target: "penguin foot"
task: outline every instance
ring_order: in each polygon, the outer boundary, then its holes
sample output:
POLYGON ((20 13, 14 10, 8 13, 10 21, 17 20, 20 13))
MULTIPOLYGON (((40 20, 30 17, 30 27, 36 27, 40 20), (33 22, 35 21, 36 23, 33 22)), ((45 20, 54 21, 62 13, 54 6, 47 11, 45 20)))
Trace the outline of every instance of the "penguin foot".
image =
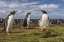
POLYGON ((44 31, 43 27, 42 29, 41 27, 41 31, 44 31))
POLYGON ((48 32, 48 29, 45 29, 46 32, 48 32))
POLYGON ((41 31, 45 31, 48 32, 48 29, 45 29, 41 28, 41 31))
POLYGON ((7 35, 10 35, 11 33, 12 32, 7 32, 7 35))
POLYGON ((43 30, 42 30, 40 31, 45 31, 43 30))
POLYGON ((45 31, 48 32, 48 30, 45 31))
POLYGON ((40 31, 43 32, 43 30, 40 31))
POLYGON ((11 33, 13 32, 9 31, 10 34, 13 34, 11 33))

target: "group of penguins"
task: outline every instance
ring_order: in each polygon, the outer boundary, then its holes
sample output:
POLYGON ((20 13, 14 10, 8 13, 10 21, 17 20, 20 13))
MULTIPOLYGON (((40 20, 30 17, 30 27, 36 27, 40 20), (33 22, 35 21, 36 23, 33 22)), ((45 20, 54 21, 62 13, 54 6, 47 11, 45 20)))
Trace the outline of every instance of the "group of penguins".
MULTIPOLYGON (((4 32, 5 30, 8 35, 9 33, 10 35, 11 31, 14 21, 14 16, 16 12, 19 12, 17 10, 13 10, 6 18, 4 24, 4 32)), ((48 16, 46 11, 45 10, 41 10, 43 13, 42 17, 39 21, 39 25, 41 29, 41 31, 45 31, 44 30, 48 31, 49 23, 49 16, 48 16)), ((28 28, 30 23, 30 16, 31 12, 28 12, 23 20, 23 26, 24 28, 28 28)))

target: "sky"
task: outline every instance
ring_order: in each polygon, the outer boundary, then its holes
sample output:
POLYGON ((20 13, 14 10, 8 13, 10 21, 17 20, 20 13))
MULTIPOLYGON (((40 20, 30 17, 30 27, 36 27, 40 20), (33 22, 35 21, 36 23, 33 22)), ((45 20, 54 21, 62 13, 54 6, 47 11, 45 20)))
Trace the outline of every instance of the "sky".
POLYGON ((52 19, 64 19, 64 0, 0 0, 0 18, 4 18, 5 20, 6 17, 10 12, 14 10, 18 10, 18 11, 14 16, 15 19, 24 19, 25 15, 29 12, 31 12, 31 16, 30 14, 31 17, 29 18, 34 19, 40 19, 41 18, 43 13, 42 14, 41 10, 46 10, 48 15, 49 15, 49 18, 52 19))

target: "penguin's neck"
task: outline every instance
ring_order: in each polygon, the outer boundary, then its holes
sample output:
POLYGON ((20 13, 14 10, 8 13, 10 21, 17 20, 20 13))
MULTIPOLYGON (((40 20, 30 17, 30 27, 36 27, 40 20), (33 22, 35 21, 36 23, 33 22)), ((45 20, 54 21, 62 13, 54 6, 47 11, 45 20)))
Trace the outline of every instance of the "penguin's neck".
POLYGON ((46 14, 44 14, 43 13, 42 18, 44 18, 48 15, 46 14))
POLYGON ((45 13, 44 13, 42 14, 47 14, 45 13))
POLYGON ((11 13, 10 17, 12 15, 11 13))
POLYGON ((43 16, 48 14, 42 14, 42 16, 43 16))
POLYGON ((8 17, 13 17, 15 15, 11 15, 8 17))
POLYGON ((27 18, 30 18, 30 15, 28 15, 27 18))

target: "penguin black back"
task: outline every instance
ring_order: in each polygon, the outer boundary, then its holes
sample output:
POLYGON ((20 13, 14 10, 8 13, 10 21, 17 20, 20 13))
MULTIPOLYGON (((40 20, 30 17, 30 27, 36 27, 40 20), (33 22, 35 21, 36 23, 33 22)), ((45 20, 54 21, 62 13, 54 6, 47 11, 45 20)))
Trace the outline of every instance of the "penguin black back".
POLYGON ((24 21, 23 19, 24 23, 23 26, 26 27, 27 27, 27 20, 28 16, 32 13, 29 12, 29 14, 28 12, 24 19, 24 21))
POLYGON ((14 15, 17 11, 12 11, 6 18, 4 22, 4 31, 6 31, 7 23, 10 15, 14 15))

